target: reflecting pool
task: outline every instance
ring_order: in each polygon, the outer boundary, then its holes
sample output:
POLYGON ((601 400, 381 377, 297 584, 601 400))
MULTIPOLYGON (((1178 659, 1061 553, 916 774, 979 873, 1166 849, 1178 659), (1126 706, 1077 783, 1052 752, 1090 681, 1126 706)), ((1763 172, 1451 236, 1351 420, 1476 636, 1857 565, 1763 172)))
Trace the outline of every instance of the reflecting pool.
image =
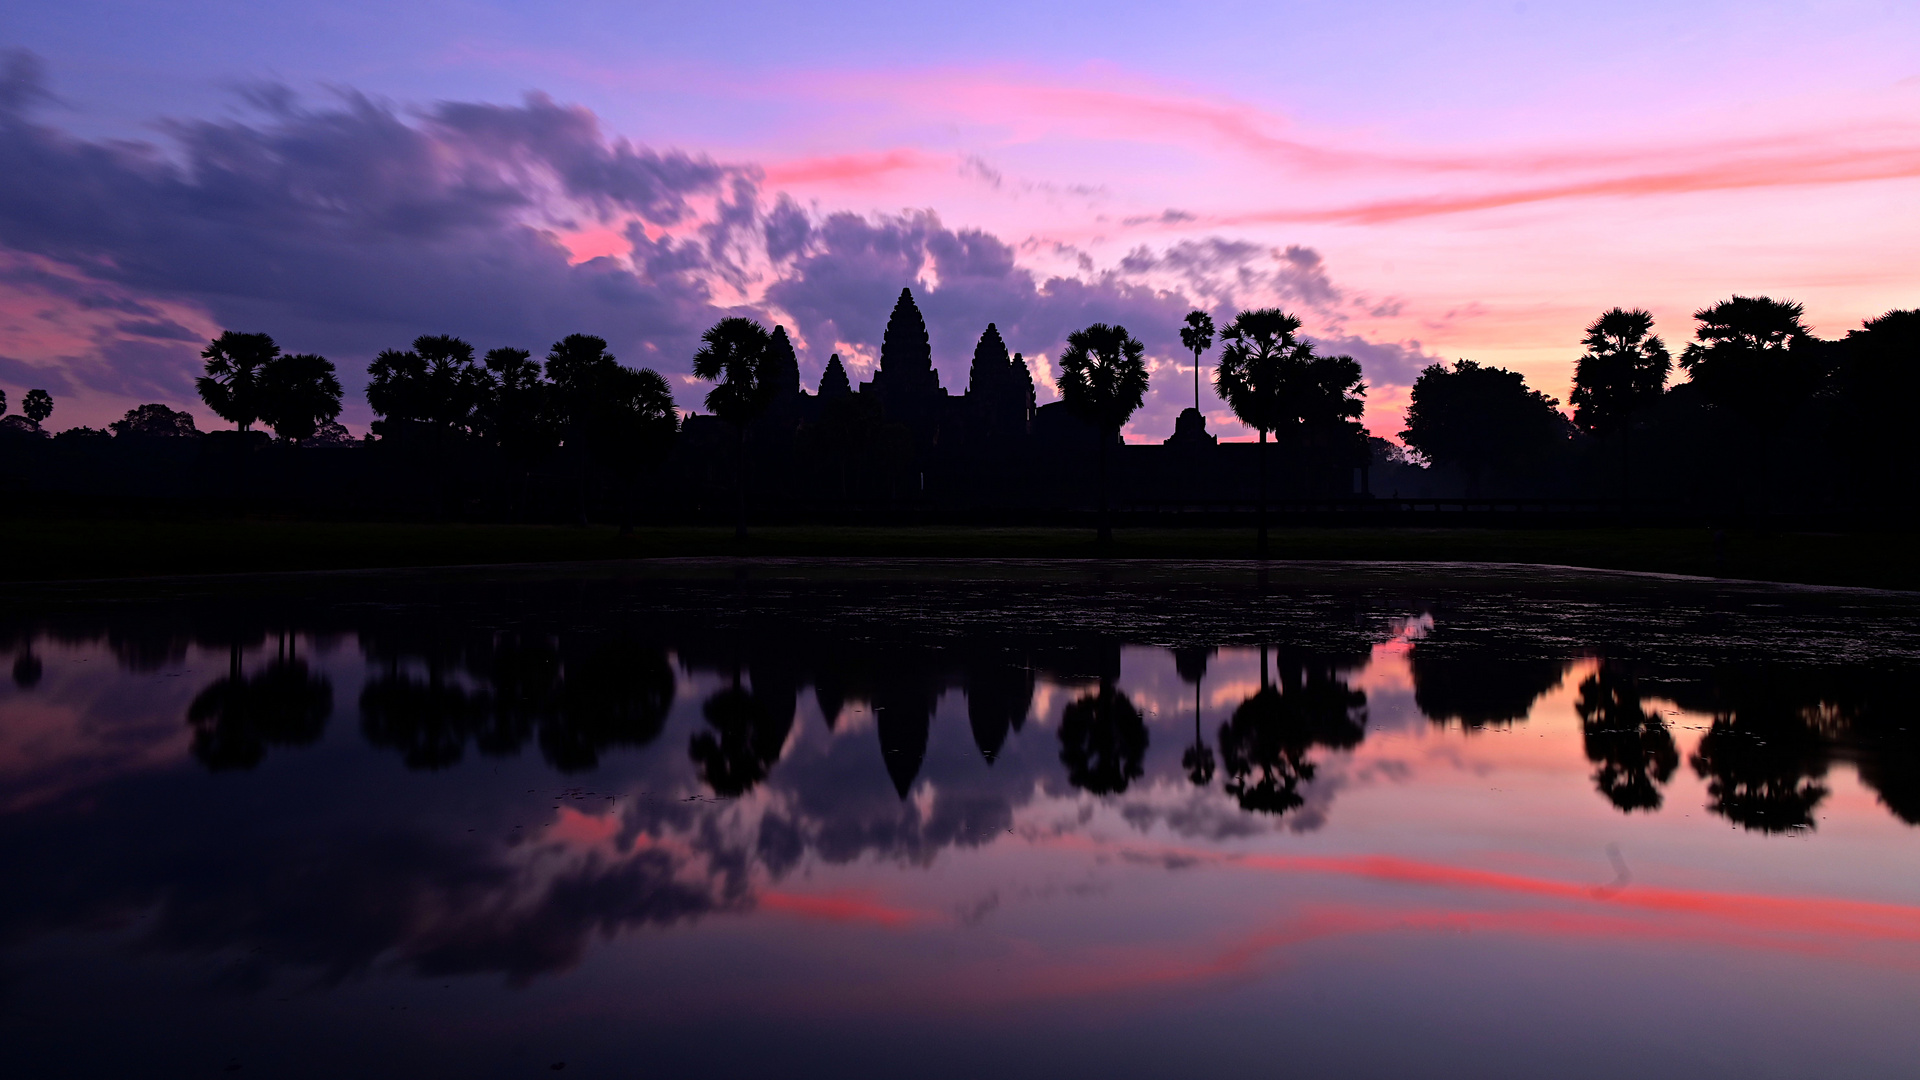
POLYGON ((1190 1075, 1688 1077, 1912 1076, 1920 1051, 1920 753, 1920 596, 1480 566, 832 562, 768 561, 270 578, 36 590, 0 616, 0 951, 0 1075, 84 1076, 1161 1077, 1190 1075))

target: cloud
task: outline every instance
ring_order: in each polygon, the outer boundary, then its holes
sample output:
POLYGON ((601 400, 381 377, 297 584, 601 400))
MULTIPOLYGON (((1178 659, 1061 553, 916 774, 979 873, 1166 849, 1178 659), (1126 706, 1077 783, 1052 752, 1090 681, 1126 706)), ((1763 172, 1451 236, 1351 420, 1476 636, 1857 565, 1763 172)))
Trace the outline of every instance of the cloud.
MULTIPOLYGON (((229 119, 165 121, 157 144, 85 140, 41 120, 35 110, 47 99, 37 60, 14 53, 0 73, 0 315, 0 378, 113 399, 193 404, 198 342, 221 329, 271 332, 288 350, 322 352, 340 364, 351 422, 368 419, 360 394, 365 361, 422 333, 456 333, 483 347, 515 345, 536 350, 572 331, 603 335, 625 362, 683 374, 702 330, 724 314, 746 313, 791 323, 811 383, 831 352, 875 356, 899 289, 912 287, 926 317, 944 386, 964 392, 973 345, 989 322, 1033 362, 1044 399, 1066 334, 1094 322, 1119 323, 1143 341, 1157 378, 1192 375, 1177 329, 1189 308, 1278 303, 1307 311, 1334 334, 1371 302, 1337 286, 1314 248, 1277 248, 1214 236, 1137 249, 1103 270, 1082 250, 1060 248, 1073 269, 1050 275, 1021 264, 1014 244, 983 229, 951 227, 929 208, 870 215, 812 211, 785 194, 763 196, 762 182, 919 167, 915 154, 823 159, 765 168, 643 147, 608 133, 590 111, 532 93, 516 105, 452 102, 411 110, 348 91, 314 105, 277 86, 253 87, 243 95, 251 110, 229 119)), ((1139 432, 1169 433, 1184 395, 1153 395, 1132 426, 1139 432)), ((1341 337, 1342 348, 1399 378, 1403 348, 1341 337)), ((989 183, 1001 180, 983 161, 962 162, 989 183)), ((1169 208, 1156 221, 1186 221, 1190 213, 1169 208)))
POLYGON ((950 229, 928 209, 874 217, 838 212, 803 230, 777 206, 767 237, 768 252, 792 253, 777 279, 764 291, 767 305, 793 319, 810 353, 806 370, 816 377, 834 343, 843 342, 878 350, 889 314, 902 288, 912 288, 928 325, 935 363, 948 390, 964 392, 973 348, 989 321, 997 325, 1009 348, 1031 357, 1057 354, 1070 330, 1095 322, 1121 323, 1160 353, 1178 349, 1177 326, 1190 305, 1186 296, 1111 273, 1090 278, 1042 277, 1017 263, 1014 248, 996 236, 977 229, 950 229))
POLYGON ((1441 357, 1427 352, 1419 340, 1411 339, 1399 342, 1373 342, 1355 335, 1339 333, 1308 334, 1321 353, 1350 355, 1359 361, 1370 386, 1410 386, 1426 366, 1440 361, 1441 357))
MULTIPOLYGON (((753 189, 753 172, 678 153, 659 153, 604 136, 592 115, 533 94, 518 106, 444 104, 417 116, 354 93, 316 110, 285 100, 277 110, 251 120, 171 122, 168 146, 83 141, 34 120, 38 66, 17 56, 9 60, 0 101, 0 242, 14 255, 8 283, 68 293, 74 307, 115 306, 150 323, 167 302, 192 303, 222 327, 273 332, 289 348, 359 358, 427 331, 455 332, 481 343, 539 347, 571 331, 586 330, 608 336, 624 359, 645 364, 691 355, 693 340, 714 314, 711 283, 727 253, 712 232, 677 238, 666 230, 688 224, 699 208, 718 222, 753 189), (631 221, 634 247, 629 263, 594 258, 575 267, 552 231, 584 216, 631 221)), ((131 343, 151 344, 153 326, 108 327, 93 336, 102 365, 68 365, 76 382, 110 394, 177 386, 190 370, 160 379, 115 372, 114 352, 143 356, 131 343)))

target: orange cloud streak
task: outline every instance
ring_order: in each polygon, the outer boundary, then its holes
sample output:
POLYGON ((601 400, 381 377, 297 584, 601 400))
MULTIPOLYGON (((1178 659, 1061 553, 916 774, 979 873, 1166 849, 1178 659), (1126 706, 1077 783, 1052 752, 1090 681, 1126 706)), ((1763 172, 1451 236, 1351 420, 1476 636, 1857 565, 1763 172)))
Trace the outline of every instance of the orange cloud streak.
POLYGON ((815 895, 771 891, 760 894, 758 901, 760 907, 805 918, 836 922, 864 922, 892 929, 896 929, 933 919, 933 915, 927 912, 891 907, 864 897, 846 894, 830 895, 815 895))
POLYGON ((1863 182, 1920 176, 1920 149, 1901 147, 1888 149, 1831 151, 1807 154, 1799 158, 1711 165, 1696 169, 1578 181, 1507 191, 1379 201, 1323 210, 1283 210, 1215 218, 1215 224, 1314 222, 1377 224, 1573 198, 1682 194, 1708 191, 1863 182))
POLYGON ((891 173, 925 167, 938 161, 916 150, 908 149, 895 149, 878 153, 842 155, 802 159, 765 166, 764 174, 769 184, 856 183, 872 181, 891 173))

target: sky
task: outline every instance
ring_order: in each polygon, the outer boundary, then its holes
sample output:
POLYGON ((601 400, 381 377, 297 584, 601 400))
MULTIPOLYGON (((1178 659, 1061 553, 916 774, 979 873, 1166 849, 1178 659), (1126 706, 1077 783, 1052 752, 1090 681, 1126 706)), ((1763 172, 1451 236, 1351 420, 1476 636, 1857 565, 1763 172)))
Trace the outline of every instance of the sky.
MULTIPOLYGON (((1043 401, 1067 332, 1095 321, 1122 323, 1147 345, 1153 388, 1128 437, 1158 442, 1193 398, 1192 361, 1176 337, 1185 311, 1283 305, 1327 351, 1353 354, 1367 375, 1368 427, 1391 437, 1421 367, 1463 357, 1511 368, 1564 402, 1584 325, 1610 306, 1646 307, 1675 351, 1692 333, 1691 312, 1735 293, 1800 300, 1815 333, 1831 337, 1920 298, 1920 6, 1894 3, 1410 3, 1165 5, 988 3, 946 9, 895 4, 131 3, 74 0, 7 5, 0 27, 0 392, 46 387, 57 399, 51 427, 104 424, 137 403, 160 400, 219 425, 193 394, 199 347, 221 329, 268 332, 290 351, 324 353, 341 367, 350 429, 371 420, 359 391, 372 355, 432 332, 535 351, 573 331, 605 336, 621 361, 667 373, 683 408, 699 409, 704 387, 687 374, 700 330, 731 313, 788 326, 810 386, 835 351, 858 379, 870 372, 893 298, 910 286, 927 318, 944 386, 963 391, 973 344, 989 321, 1032 363, 1043 401)), ((1210 429, 1245 434, 1204 387, 1210 429)))

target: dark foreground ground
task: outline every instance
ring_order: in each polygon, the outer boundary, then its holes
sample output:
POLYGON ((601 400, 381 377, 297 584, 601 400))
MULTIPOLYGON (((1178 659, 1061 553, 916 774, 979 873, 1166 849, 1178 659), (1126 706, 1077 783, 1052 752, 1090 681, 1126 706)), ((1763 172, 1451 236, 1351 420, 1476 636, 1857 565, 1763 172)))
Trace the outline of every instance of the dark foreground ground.
MULTIPOLYGON (((170 575, 742 555, 771 556, 1076 558, 1100 555, 1090 530, 1053 527, 859 526, 771 526, 755 528, 743 545, 724 527, 645 527, 623 537, 613 527, 321 522, 269 520, 27 520, 0 522, 0 581, 55 581, 170 575)), ((1912 541, 1905 533, 1715 532, 1698 528, 1499 529, 1303 527, 1273 530, 1270 557, 1287 560, 1463 561, 1561 565, 1817 584, 1920 589, 1920 568, 1911 557, 1912 541)), ((1251 558, 1254 534, 1243 528, 1142 529, 1116 529, 1112 558, 1251 558)))

